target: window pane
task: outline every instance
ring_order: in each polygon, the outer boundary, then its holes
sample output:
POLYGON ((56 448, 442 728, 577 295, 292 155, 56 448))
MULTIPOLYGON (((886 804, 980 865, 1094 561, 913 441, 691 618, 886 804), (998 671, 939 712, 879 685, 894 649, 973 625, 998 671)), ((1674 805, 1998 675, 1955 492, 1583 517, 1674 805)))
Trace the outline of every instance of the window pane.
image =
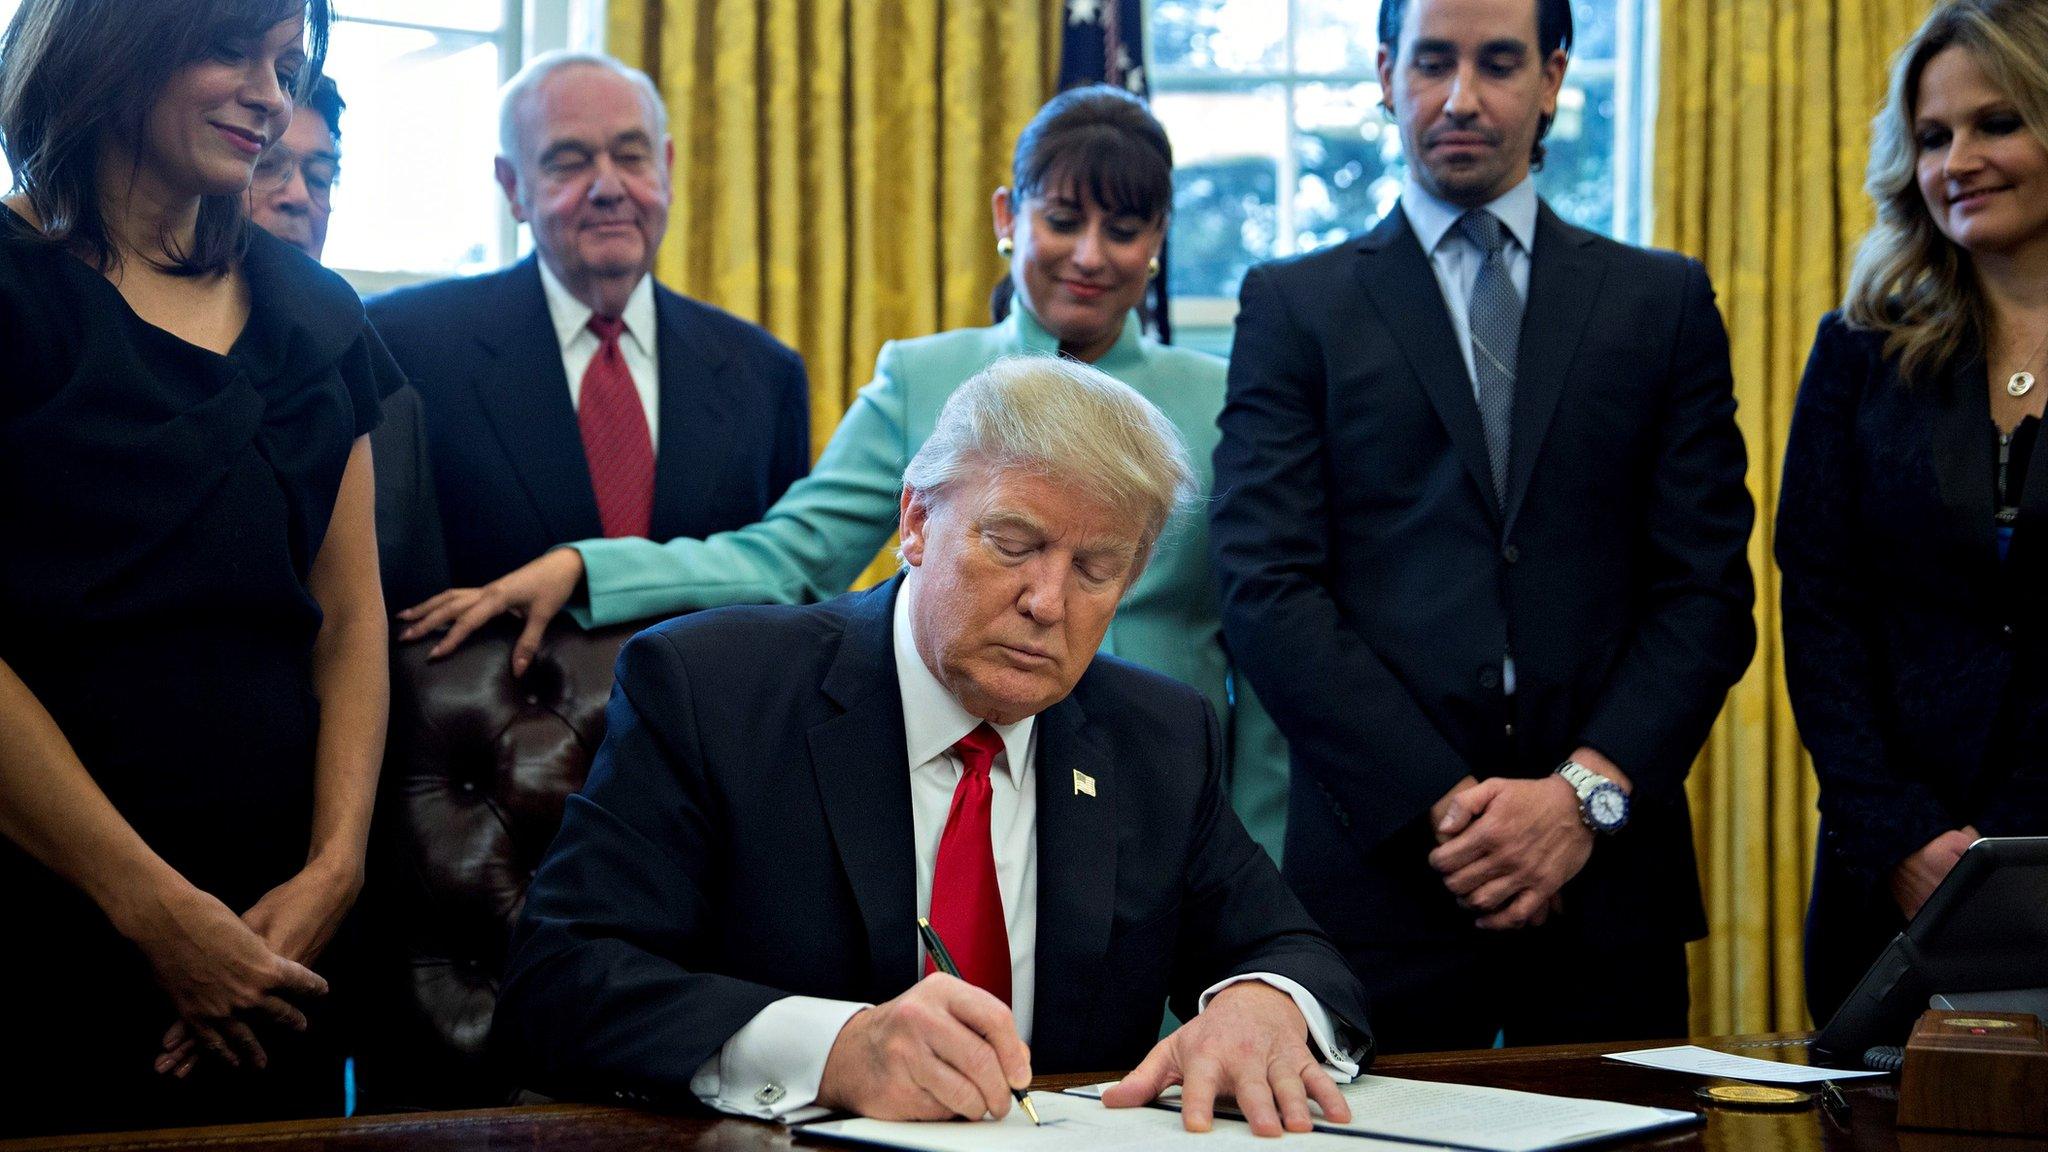
POLYGON ((341 0, 340 14, 349 19, 388 21, 447 28, 494 32, 501 27, 504 11, 502 0, 341 0))
POLYGON ((344 22, 334 25, 329 70, 348 105, 342 117, 342 176, 335 191, 326 262, 337 267, 381 271, 469 271, 494 266, 501 261, 500 194, 491 175, 496 148, 496 90, 500 80, 499 50, 492 40, 476 36, 344 22))
POLYGON ((1561 216, 1581 226, 1607 235, 1612 233, 1615 207, 1615 124, 1616 106, 1612 76, 1576 80, 1568 71, 1566 85, 1560 93, 1558 113, 1545 140, 1546 162, 1535 178, 1539 192, 1561 216))
POLYGON ((1571 55, 1574 61, 1585 60, 1613 60, 1617 54, 1619 3, 1645 3, 1647 0, 1608 0, 1608 2, 1576 3, 1572 5, 1574 33, 1571 55))
POLYGON ((1174 296, 1233 296, 1250 265, 1276 254, 1278 219, 1277 192, 1286 135, 1284 89, 1270 85, 1232 93, 1179 93, 1156 96, 1152 107, 1169 132, 1176 155, 1175 206, 1170 238, 1169 291, 1174 296))
POLYGON ((1401 179, 1399 133, 1380 112, 1378 84, 1334 85, 1306 84, 1297 89, 1294 122, 1297 171, 1291 246, 1283 251, 1306 251, 1370 229, 1391 209, 1399 195, 1401 179))
POLYGON ((1225 72, 1270 71, 1284 67, 1285 19, 1276 17, 1274 0, 1157 0, 1152 7, 1149 30, 1154 72, 1176 69, 1225 72))
POLYGON ((1338 72, 1371 74, 1376 67, 1378 0, 1296 0, 1297 27, 1294 40, 1296 69, 1300 73, 1323 74, 1338 72))

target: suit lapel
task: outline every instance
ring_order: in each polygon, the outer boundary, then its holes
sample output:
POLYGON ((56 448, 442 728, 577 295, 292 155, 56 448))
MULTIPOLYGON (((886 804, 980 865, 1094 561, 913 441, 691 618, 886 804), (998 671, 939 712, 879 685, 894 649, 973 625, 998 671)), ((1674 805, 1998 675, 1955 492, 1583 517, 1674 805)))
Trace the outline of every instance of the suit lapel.
POLYGON ((575 412, 535 257, 531 256, 502 275, 496 313, 503 321, 496 330, 478 335, 487 353, 484 373, 470 382, 511 467, 528 494, 550 538, 564 542, 603 535, 575 412))
POLYGON ((1995 497, 1992 456, 1987 455, 1987 446, 1994 444, 1985 369, 1980 359, 1944 376, 1937 386, 1941 389, 1933 410, 1931 450, 1942 502, 1946 510, 1950 535, 1971 558, 1991 565, 1996 557, 1995 497))
POLYGON ((1099 1050, 1099 1038, 1086 1035, 1100 1015, 1095 1006, 1111 931, 1116 889, 1117 806, 1120 800, 1113 763, 1079 703, 1070 696, 1040 715, 1038 723, 1037 807, 1038 893, 1033 1044, 1035 1063, 1048 1067, 1068 1066, 1082 1051, 1099 1050), (1092 780, 1094 795, 1086 794, 1075 773, 1092 780))
POLYGON ((691 302, 656 284, 657 319, 659 438, 651 529, 656 540, 686 534, 694 512, 707 505, 735 433, 729 428, 735 404, 725 351, 702 331, 691 302))
POLYGON ((898 995, 917 979, 915 857, 907 747, 890 628, 899 578, 863 595, 843 634, 839 651, 819 688, 845 711, 809 730, 808 743, 813 769, 837 853, 866 929, 871 967, 869 998, 878 1003, 898 995))
POLYGON ((1510 459, 1505 535, 1512 529, 1571 366, 1602 287, 1605 267, 1595 251, 1593 235, 1565 224, 1545 205, 1539 203, 1538 223, 1518 353, 1510 441, 1510 459))
POLYGON ((1362 286, 1435 409, 1482 498, 1480 502, 1497 523, 1498 514, 1487 451, 1472 384, 1440 286, 1431 264, 1402 211, 1397 208, 1359 243, 1358 273, 1362 286))

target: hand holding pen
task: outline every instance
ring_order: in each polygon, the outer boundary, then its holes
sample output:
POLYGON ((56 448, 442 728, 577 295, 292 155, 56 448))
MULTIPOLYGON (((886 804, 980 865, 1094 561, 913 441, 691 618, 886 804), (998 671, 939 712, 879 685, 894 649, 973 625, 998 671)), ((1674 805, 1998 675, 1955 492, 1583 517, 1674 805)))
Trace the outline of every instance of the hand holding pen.
POLYGON ((924 979, 888 1001, 857 1011, 839 1030, 825 1062, 815 1103, 825 1107, 880 1120, 977 1120, 988 1115, 1005 1116, 1031 1077, 1031 1057, 1004 1002, 984 989, 960 979, 924 979))
MULTIPOLYGON (((938 970, 956 979, 960 978, 959 970, 938 934, 925 917, 919 917, 918 922, 919 931, 925 946, 938 970)), ((1012 1093, 1016 1101, 1035 1126, 1041 1125, 1041 1121, 1034 1106, 1028 1098, 1026 1090, 1012 1088, 1012 1093)))

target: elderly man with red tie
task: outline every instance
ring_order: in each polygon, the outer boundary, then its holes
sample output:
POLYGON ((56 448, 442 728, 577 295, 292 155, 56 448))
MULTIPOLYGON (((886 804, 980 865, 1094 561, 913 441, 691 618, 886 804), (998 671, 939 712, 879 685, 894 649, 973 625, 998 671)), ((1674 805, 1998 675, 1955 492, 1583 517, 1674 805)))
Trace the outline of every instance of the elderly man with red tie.
POLYGON ((459 605, 479 587, 565 542, 600 536, 695 537, 752 523, 808 468, 808 390, 800 357, 758 327, 657 285, 651 272, 668 217, 673 151, 661 98, 645 75, 600 54, 558 52, 540 56, 505 86, 500 98, 500 150, 495 172, 515 218, 531 226, 536 253, 497 274, 452 279, 385 294, 368 302, 369 315, 421 397, 452 587, 426 603, 459 605))
POLYGON ((1359 984, 1231 812, 1222 782, 1223 739, 1204 697, 1177 682, 1096 652, 1110 618, 1193 483, 1184 448, 1165 417, 1129 387, 1076 362, 1028 357, 999 362, 957 390, 906 473, 899 522, 905 573, 885 585, 820 605, 719 609, 677 619, 637 636, 622 653, 603 746, 530 890, 513 942, 496 1028, 537 1089, 659 1105, 696 1100, 729 1112, 784 1119, 826 1107, 897 1119, 1003 1116, 1033 1073, 1136 1068, 1104 1101, 1133 1106, 1180 1082, 1189 1129, 1207 1128, 1217 1094, 1231 1094, 1259 1133, 1308 1130, 1311 1098, 1333 1117, 1349 1115, 1334 1081, 1354 1074, 1372 1051, 1359 984), (934 974, 915 925, 922 914, 935 926, 963 978, 934 974), (1170 999, 1185 1025, 1160 1041, 1161 1006, 1170 999))

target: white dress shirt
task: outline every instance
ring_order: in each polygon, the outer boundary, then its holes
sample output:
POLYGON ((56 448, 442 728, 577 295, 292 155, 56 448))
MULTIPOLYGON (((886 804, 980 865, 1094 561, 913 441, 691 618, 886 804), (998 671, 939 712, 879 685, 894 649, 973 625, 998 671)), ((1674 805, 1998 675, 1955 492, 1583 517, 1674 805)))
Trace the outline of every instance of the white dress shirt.
MULTIPOLYGON (((1477 402, 1478 384, 1469 321, 1470 296, 1486 254, 1455 225, 1466 210, 1423 191, 1410 172, 1405 179, 1399 202, 1424 251, 1428 254, 1453 324, 1458 343, 1477 402)), ((1503 223, 1506 240, 1501 251, 1513 285, 1526 306, 1539 201, 1531 177, 1526 176, 1513 189, 1483 206, 1503 223)), ((1516 692, 1516 671, 1512 655, 1503 658, 1502 689, 1510 697, 1516 692)))
MULTIPOLYGON (((1405 178, 1399 202, 1424 251, 1428 253, 1453 324, 1476 399, 1478 383, 1471 345, 1469 309, 1472 290, 1485 255, 1455 224, 1466 210, 1442 200, 1422 189, 1411 174, 1405 178)), ((1526 177, 1512 189, 1483 207, 1502 222, 1507 238, 1502 254, 1515 289, 1526 305, 1539 200, 1530 177, 1526 177)))
MULTIPOLYGON (((765 1119, 804 1120, 825 1112, 814 1104, 827 1058, 841 1028, 867 1004, 792 995, 770 1004, 739 1030, 693 1075, 692 1092, 718 1110, 765 1119)), ((918 916, 928 916, 938 848, 963 766, 950 749, 983 721, 969 714, 932 674, 917 651, 912 630, 915 573, 897 593, 892 630, 911 777, 918 916)), ((1011 954, 1013 1015, 1021 1040, 1030 1043, 1034 1018, 1037 887, 1036 794, 1036 716, 1008 725, 991 725, 1005 745, 991 773, 991 838, 1011 954)), ((1302 985, 1283 976, 1260 973, 1228 978, 1202 993, 1198 1008, 1231 984, 1256 978, 1290 994, 1308 1023, 1311 1037, 1333 1076, 1345 1082, 1358 1072, 1354 1054, 1340 1049, 1329 1014, 1302 985)), ((925 953, 920 941, 917 960, 922 973, 925 953)))
MULTIPOLYGON (((621 318, 626 326, 620 337, 620 348, 645 414, 653 449, 659 450, 659 375, 655 301, 651 276, 643 276, 629 297, 621 318)), ((602 342, 587 325, 595 311, 574 296, 550 271, 544 259, 537 259, 547 304, 563 360, 572 405, 580 412, 580 396, 583 379, 602 342)))

